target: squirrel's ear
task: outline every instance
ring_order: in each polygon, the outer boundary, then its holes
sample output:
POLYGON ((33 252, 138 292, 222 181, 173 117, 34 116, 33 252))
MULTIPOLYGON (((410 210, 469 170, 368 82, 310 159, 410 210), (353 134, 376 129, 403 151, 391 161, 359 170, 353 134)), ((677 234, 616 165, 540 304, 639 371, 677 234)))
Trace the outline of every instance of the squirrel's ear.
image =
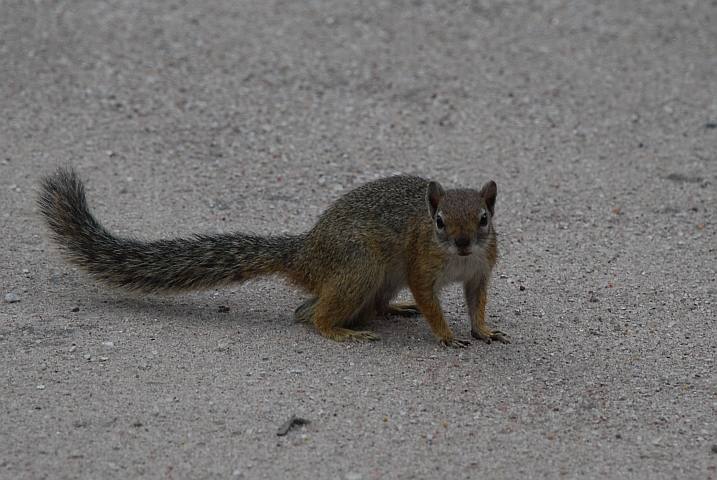
POLYGON ((491 180, 482 187, 480 194, 484 200, 488 209, 492 218, 494 214, 494 207, 496 199, 497 193, 497 186, 495 182, 491 180))
POLYGON ((445 194, 445 192, 442 187, 438 182, 434 181, 429 181, 427 189, 427 201, 429 209, 429 212, 432 218, 435 218, 439 203, 441 199, 445 194))

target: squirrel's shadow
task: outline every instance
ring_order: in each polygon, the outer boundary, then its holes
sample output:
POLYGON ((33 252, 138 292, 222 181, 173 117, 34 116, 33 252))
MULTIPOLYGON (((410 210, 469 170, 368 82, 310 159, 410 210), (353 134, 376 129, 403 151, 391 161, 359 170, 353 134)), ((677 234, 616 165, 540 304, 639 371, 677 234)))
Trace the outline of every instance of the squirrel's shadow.
MULTIPOLYGON (((99 290, 91 293, 86 300, 106 312, 122 318, 135 318, 139 321, 151 318, 174 324, 201 325, 244 330, 249 326, 253 329, 262 329, 261 325, 274 325, 279 322, 288 328, 293 326, 321 338, 313 325, 297 321, 294 317, 294 308, 299 306, 307 297, 299 294, 294 295, 289 293, 281 296, 293 297, 286 307, 275 305, 264 305, 257 308, 254 297, 258 295, 254 292, 246 296, 230 294, 208 297, 196 292, 172 295, 154 295, 113 292, 99 290)), ((404 317, 392 315, 382 315, 360 322, 360 326, 380 333, 382 338, 391 338, 392 343, 405 341, 411 343, 400 331, 409 330, 410 336, 430 337, 430 332, 422 317, 404 317)))
POLYGON ((151 317, 180 322, 213 324, 220 325, 248 323, 252 324, 265 322, 284 321, 293 323, 292 311, 279 306, 256 308, 250 304, 248 300, 232 295, 202 298, 199 294, 180 294, 171 296, 124 293, 109 294, 96 291, 88 300, 98 305, 102 304, 104 309, 119 315, 130 316, 139 314, 145 317, 151 317))
MULTIPOLYGON (((104 309, 126 316, 139 313, 147 317, 155 317, 165 319, 175 319, 179 321, 195 322, 199 319, 203 322, 223 325, 229 322, 233 324, 256 324, 279 321, 291 324, 305 325, 304 321, 299 323, 294 317, 294 308, 298 306, 308 297, 297 295, 295 300, 285 307, 278 305, 261 305, 258 309, 252 298, 228 294, 202 298, 200 294, 152 295, 114 292, 110 294, 99 291, 91 294, 88 300, 104 309)), ((361 323, 362 326, 378 327, 386 322, 387 318, 401 318, 384 316, 370 319, 361 323)), ((255 293, 248 297, 255 297, 255 293)))

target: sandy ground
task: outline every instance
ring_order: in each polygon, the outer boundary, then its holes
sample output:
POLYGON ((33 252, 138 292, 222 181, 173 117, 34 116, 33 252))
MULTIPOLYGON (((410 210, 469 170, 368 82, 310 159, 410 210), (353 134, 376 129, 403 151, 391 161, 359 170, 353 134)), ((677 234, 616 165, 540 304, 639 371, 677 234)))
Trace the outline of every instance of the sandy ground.
MULTIPOLYGON (((717 478, 717 330, 717 2, 416 1, 9 1, 0 4, 0 478, 534 478, 717 478), (38 178, 61 164, 73 164, 87 183, 89 201, 97 217, 116 233, 147 239, 237 229, 265 234, 307 230, 332 200, 368 180, 398 172, 422 174, 450 186, 479 186, 493 178, 500 188, 495 219, 502 250, 489 295, 489 324, 511 334, 512 345, 476 343, 464 350, 440 348, 423 319, 380 318, 368 325, 383 338, 372 344, 336 344, 291 319, 303 293, 277 278, 218 290, 173 296, 143 296, 108 290, 63 261, 40 220, 34 203, 38 178), (277 428, 293 414, 311 421, 279 438, 277 428)), ((443 305, 456 336, 467 339, 471 331, 459 288, 447 288, 443 305)))

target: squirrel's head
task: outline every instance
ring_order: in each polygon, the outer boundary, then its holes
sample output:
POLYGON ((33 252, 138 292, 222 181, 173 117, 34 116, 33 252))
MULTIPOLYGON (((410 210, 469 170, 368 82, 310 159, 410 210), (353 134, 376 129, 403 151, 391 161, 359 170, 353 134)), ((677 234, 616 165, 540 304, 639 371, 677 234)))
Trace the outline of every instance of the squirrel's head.
POLYGON ((426 198, 436 237, 440 246, 450 254, 462 256, 468 256, 476 251, 480 252, 494 239, 495 235, 492 225, 492 221, 497 193, 497 185, 493 180, 486 183, 480 191, 469 189, 458 189, 445 191, 437 181, 428 182, 426 198))

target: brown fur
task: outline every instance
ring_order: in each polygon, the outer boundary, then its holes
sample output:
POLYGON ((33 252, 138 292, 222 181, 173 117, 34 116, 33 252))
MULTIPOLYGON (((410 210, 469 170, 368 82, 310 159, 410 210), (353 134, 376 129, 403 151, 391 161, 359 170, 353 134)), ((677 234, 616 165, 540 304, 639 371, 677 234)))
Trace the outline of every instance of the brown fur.
POLYGON ((509 342, 504 333, 487 329, 484 321, 488 281, 497 256, 496 240, 491 221, 496 194, 495 183, 490 181, 481 191, 466 189, 445 191, 438 183, 413 176, 395 176, 368 183, 348 193, 328 208, 310 231, 303 234, 265 237, 239 233, 208 235, 144 242, 112 235, 94 218, 87 205, 83 184, 72 169, 62 168, 43 180, 38 204, 55 240, 63 247, 71 261, 110 286, 144 292, 171 292, 216 287, 267 275, 284 276, 313 295, 295 311, 296 320, 313 323, 322 335, 335 340, 376 340, 377 334, 349 328, 374 316, 387 313, 407 315, 423 313, 436 337, 446 346, 463 347, 470 342, 455 339, 443 315, 438 297, 441 286, 454 281, 463 282, 472 323, 472 336, 487 342, 494 340, 509 342), (407 285, 416 301, 389 305, 390 300, 407 285))

